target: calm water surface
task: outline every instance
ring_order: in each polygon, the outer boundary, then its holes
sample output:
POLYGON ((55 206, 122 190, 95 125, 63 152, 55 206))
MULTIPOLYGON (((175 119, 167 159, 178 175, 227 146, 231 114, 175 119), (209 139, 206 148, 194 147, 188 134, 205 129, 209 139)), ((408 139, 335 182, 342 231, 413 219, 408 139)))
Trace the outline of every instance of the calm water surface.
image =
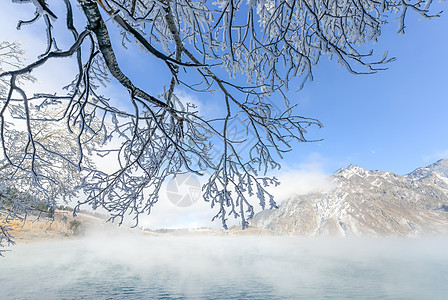
POLYGON ((80 240, 36 243, 13 246, 13 251, 0 258, 0 299, 448 299, 448 240, 443 238, 405 240, 395 239, 312 239, 277 237, 148 237, 98 236, 80 240))

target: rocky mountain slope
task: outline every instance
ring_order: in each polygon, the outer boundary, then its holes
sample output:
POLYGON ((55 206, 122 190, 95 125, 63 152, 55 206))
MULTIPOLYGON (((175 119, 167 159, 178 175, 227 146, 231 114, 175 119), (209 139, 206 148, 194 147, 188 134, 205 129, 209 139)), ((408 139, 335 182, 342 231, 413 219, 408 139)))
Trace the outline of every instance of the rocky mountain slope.
POLYGON ((283 202, 278 210, 266 210, 256 215, 250 224, 258 228, 271 230, 280 234, 288 234, 310 236, 328 235, 345 236, 417 236, 433 234, 448 234, 448 160, 441 160, 424 168, 420 168, 403 177, 390 172, 376 171, 370 171, 357 166, 351 165, 347 168, 338 170, 332 177, 336 187, 332 192, 308 194, 301 196, 294 196, 283 202))

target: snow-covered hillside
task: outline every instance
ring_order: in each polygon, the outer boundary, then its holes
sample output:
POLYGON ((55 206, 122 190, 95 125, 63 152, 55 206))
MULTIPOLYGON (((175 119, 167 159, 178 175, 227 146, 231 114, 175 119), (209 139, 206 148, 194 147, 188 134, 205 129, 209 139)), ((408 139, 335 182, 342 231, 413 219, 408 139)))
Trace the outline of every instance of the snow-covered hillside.
POLYGON ((333 176, 336 187, 333 191, 325 193, 317 193, 300 196, 294 196, 283 202, 278 210, 267 210, 257 214, 251 222, 252 226, 271 230, 283 234, 292 234, 309 236, 324 235, 355 236, 384 236, 388 235, 405 236, 416 236, 426 234, 441 234, 448 233, 448 160, 441 160, 424 168, 420 168, 403 177, 390 172, 376 171, 370 171, 354 165, 338 170, 333 176))

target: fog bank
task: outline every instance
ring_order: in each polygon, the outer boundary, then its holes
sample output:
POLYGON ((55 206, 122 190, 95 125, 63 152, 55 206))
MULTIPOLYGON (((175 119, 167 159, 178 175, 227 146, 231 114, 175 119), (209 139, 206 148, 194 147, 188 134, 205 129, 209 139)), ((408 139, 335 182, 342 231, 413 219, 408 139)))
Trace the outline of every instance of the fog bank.
POLYGON ((0 278, 3 293, 8 299, 21 298, 81 298, 93 299, 130 297, 137 298, 186 298, 195 299, 218 298, 234 299, 243 298, 332 298, 439 299, 448 294, 446 283, 448 277, 447 238, 407 239, 333 239, 274 237, 147 237, 108 234, 92 236, 79 240, 18 245, 1 260, 0 278))

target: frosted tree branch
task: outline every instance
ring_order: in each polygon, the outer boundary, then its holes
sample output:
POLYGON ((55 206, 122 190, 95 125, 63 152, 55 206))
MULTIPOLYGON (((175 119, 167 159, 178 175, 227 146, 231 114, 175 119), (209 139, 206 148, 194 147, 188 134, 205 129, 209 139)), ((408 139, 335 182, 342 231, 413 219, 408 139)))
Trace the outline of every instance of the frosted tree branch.
MULTIPOLYGON (((75 168, 80 177, 79 187, 88 197, 77 206, 86 204, 109 211, 112 219, 123 222, 129 214, 138 222, 139 215, 149 213, 157 202, 163 182, 181 173, 209 174, 203 189, 204 196, 225 228, 229 216, 240 218, 242 227, 246 227, 254 212, 251 197, 257 198, 261 207, 276 208, 275 200, 264 188, 278 181, 268 176, 270 170, 280 168, 279 159, 298 142, 307 142, 307 128, 323 126, 318 120, 301 116, 293 99, 286 98, 289 89, 300 90, 305 82, 313 78, 312 70, 323 56, 330 57, 352 74, 371 74, 385 69, 392 59, 385 53, 377 58, 372 51, 361 52, 361 46, 376 42, 389 17, 397 16, 399 34, 405 30, 405 17, 412 12, 428 20, 440 16, 429 12, 431 1, 373 0, 216 0, 212 1, 164 0, 63 0, 64 6, 56 9, 42 0, 13 0, 35 6, 35 14, 27 20, 18 20, 18 28, 43 21, 46 31, 42 38, 48 44, 43 54, 27 65, 15 64, 13 59, 4 59, 0 73, 0 138, 5 163, 14 174, 28 174, 43 191, 58 183, 48 166, 46 155, 57 157, 70 171, 75 168), (125 74, 111 31, 120 32, 123 46, 134 41, 142 50, 141 55, 164 62, 165 70, 148 70, 148 72, 168 72, 170 78, 162 94, 158 95, 134 83, 133 74, 125 74), (74 61, 77 67, 73 80, 65 86, 65 93, 37 93, 30 96, 22 83, 24 78, 57 57, 63 61, 74 61), (50 146, 50 140, 39 140, 35 124, 65 123, 65 132, 58 131, 61 135, 75 137, 71 156, 50 146), (198 94, 220 96, 220 116, 203 116, 194 105, 183 102, 179 95, 179 86, 198 94), (119 107, 99 93, 98 86, 109 86, 112 78, 129 94, 119 107), (90 156, 110 157, 118 162, 119 168, 111 173, 95 167, 89 160, 90 156), (18 152, 9 135, 18 121, 26 122, 26 134, 18 152), (245 132, 246 138, 235 137, 230 129, 233 123, 245 132), (50 117, 36 111, 48 112, 51 107, 60 107, 59 113, 50 117), (55 28, 57 20, 65 20, 64 28, 55 28), (60 32, 68 33, 60 42, 60 32), (67 45, 71 45, 64 49, 58 45, 67 45)), ((9 43, 1 43, 0 47, 11 47, 9 43)), ((2 238, 8 238, 7 232, 3 231, 2 238)))

